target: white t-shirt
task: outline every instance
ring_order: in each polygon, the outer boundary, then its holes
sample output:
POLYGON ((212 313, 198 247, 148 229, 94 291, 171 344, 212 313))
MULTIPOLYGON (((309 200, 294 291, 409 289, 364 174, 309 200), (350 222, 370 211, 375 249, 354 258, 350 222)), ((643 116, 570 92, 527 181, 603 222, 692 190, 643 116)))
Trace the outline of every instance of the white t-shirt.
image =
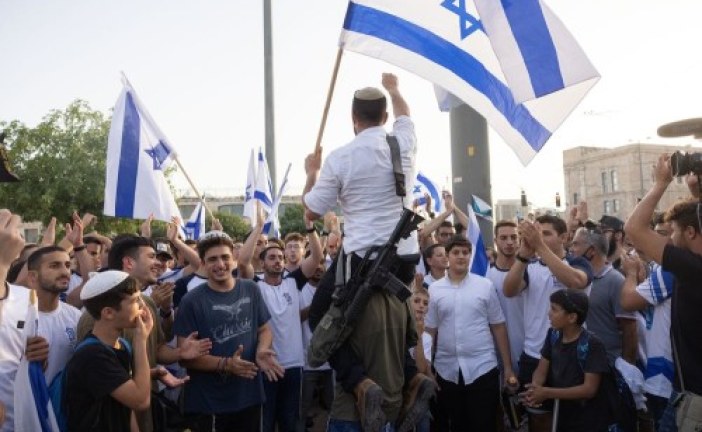
POLYGON ((523 350, 525 337, 524 322, 524 296, 520 293, 514 297, 505 297, 503 289, 504 281, 508 271, 499 268, 493 265, 488 270, 486 277, 491 280, 494 286, 506 321, 506 325, 509 341, 510 352, 513 372, 518 370, 518 360, 523 350))
MULTIPOLYGON (((422 335, 422 346, 425 358, 431 364, 431 352, 433 341, 431 334, 425 331, 422 335)), ((415 355, 415 350, 416 346, 409 349, 412 359, 416 358, 415 355)))
POLYGON ((24 325, 28 310, 30 290, 22 286, 9 284, 9 293, 6 299, 0 301, 0 401, 5 405, 6 415, 5 425, 0 429, 4 432, 14 432, 14 417, 13 413, 14 403, 14 383, 17 370, 26 345, 24 334, 24 325))
POLYGON ((443 379, 455 383, 459 382, 459 367, 466 385, 498 366, 490 325, 502 323, 505 321, 494 286, 489 279, 470 273, 458 285, 454 285, 447 276, 431 285, 429 306, 425 321, 425 329, 437 329, 437 345, 434 360, 434 367, 443 379))
MULTIPOLYGON (((528 279, 527 288, 521 293, 524 297, 524 329, 525 333, 524 346, 524 352, 531 357, 541 359, 540 353, 550 325, 548 314, 550 307, 550 295, 555 291, 568 288, 558 280, 547 266, 539 261, 528 264, 526 272, 528 279)), ((591 283, 582 291, 589 295, 591 283)), ((584 262, 583 258, 574 258, 580 262, 584 262)), ((564 262, 569 263, 568 258, 564 258, 564 262)), ((591 268, 589 278, 592 279, 591 268)))
POLYGON ((44 373, 48 385, 60 371, 64 369, 67 363, 72 356, 77 342, 76 331, 77 325, 82 312, 76 308, 60 301, 58 308, 51 312, 39 312, 39 322, 38 331, 39 335, 45 338, 49 344, 49 352, 47 368, 44 373))
POLYGON ((274 286, 268 284, 262 280, 257 280, 261 293, 271 315, 270 321, 273 333, 273 349, 277 356, 277 360, 283 368, 304 367, 302 331, 299 312, 300 306, 300 290, 306 281, 300 269, 283 278, 280 285, 274 286), (302 278, 297 277, 302 274, 302 278))
MULTIPOLYGON (((385 244, 397 223, 403 207, 410 208, 413 197, 408 193, 404 200, 396 195, 390 148, 387 142, 385 129, 381 126, 364 129, 351 142, 331 152, 326 158, 322 167, 319 178, 312 190, 304 196, 305 205, 315 213, 322 215, 334 208, 338 202, 344 215, 344 251, 348 254, 355 252, 362 255, 368 248, 385 244)), ((411 191, 416 174, 415 159, 417 150, 414 124, 408 116, 399 116, 394 123, 392 133, 397 138, 407 191, 411 191)), ((401 254, 418 253, 419 247, 415 231, 411 237, 399 243, 398 248, 401 254)))
MULTIPOLYGON (((316 371, 329 370, 330 368, 329 364, 325 363, 321 366, 317 368, 314 368, 309 365, 307 359, 307 351, 312 338, 312 332, 309 325, 309 320, 306 320, 301 323, 302 332, 303 348, 304 370, 312 370, 316 371)), ((307 283, 300 292, 300 310, 301 310, 311 305, 315 293, 317 288, 307 283)))
POLYGON ((77 273, 72 271, 70 276, 68 288, 66 292, 61 294, 60 297, 62 301, 66 301, 67 296, 75 289, 82 284, 83 280, 82 276, 77 273))
POLYGON ((672 391, 672 383, 675 367, 673 361, 670 333, 671 317, 671 299, 674 283, 674 277, 671 273, 663 271, 660 265, 655 264, 647 279, 636 287, 636 291, 651 305, 640 313, 643 317, 646 355, 646 367, 644 373, 645 381, 644 388, 645 392, 668 399, 672 391))

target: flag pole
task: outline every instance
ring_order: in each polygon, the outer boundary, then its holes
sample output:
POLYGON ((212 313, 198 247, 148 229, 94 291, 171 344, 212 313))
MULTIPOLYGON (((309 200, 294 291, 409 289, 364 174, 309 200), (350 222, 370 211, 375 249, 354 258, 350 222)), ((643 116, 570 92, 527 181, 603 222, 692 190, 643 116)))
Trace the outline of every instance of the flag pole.
POLYGON ((175 163, 176 163, 190 185, 193 191, 199 199, 203 206, 210 216, 213 220, 215 217, 213 213, 207 206, 203 195, 201 195, 181 163, 177 155, 174 158, 175 163))
POLYGON ((336 81, 343 52, 343 48, 339 47, 338 49, 331 80, 328 91, 325 105, 319 129, 316 143, 315 148, 315 152, 320 148, 322 139, 330 106, 331 100, 332 99, 336 81))

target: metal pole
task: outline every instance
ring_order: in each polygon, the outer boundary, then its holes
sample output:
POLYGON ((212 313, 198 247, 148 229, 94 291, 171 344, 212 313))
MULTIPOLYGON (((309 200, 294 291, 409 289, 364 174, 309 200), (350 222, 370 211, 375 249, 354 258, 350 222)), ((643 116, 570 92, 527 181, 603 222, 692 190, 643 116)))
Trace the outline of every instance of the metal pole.
POLYGON ((263 0, 264 12, 264 80, 265 122, 265 142, 266 156, 269 166, 271 184, 273 185, 273 189, 272 194, 275 194, 275 189, 277 185, 275 147, 274 99, 273 72, 273 57, 272 34, 271 11, 271 0, 263 0))
MULTIPOLYGON (((475 195, 491 204, 490 161, 486 120, 476 111, 464 103, 450 110, 451 149, 452 171, 453 177, 452 186, 455 205, 464 210, 470 203, 471 195, 475 195)), ((481 218, 477 218, 486 247, 493 246, 493 228, 490 222, 481 218)))

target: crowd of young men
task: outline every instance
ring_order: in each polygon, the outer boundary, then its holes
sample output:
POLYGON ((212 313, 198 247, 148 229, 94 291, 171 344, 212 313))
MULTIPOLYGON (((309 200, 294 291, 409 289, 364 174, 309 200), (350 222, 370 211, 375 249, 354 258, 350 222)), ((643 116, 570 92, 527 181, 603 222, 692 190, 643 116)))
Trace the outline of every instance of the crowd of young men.
MULTIPOLYGON (((308 180, 304 196, 306 232, 273 239, 263 234, 261 216, 243 243, 237 243, 216 225, 198 241, 185 241, 178 236, 178 220, 169 225, 167 239, 150 239, 150 220, 142 226, 142 235, 85 233, 93 218, 74 215, 63 240, 57 244, 49 228, 41 244, 27 245, 18 233, 20 216, 0 209, 0 431, 23 430, 15 422, 13 385, 21 358, 42 363, 47 387, 62 379, 64 400, 56 409, 66 420, 69 431, 260 431, 303 432, 315 427, 315 403, 329 411, 328 431, 494 431, 524 428, 510 403, 520 398, 530 430, 599 431, 627 423, 610 402, 615 366, 625 362, 640 369, 645 404, 639 404, 638 430, 670 431, 698 426, 702 404, 702 346, 695 335, 702 321, 702 207, 696 175, 687 177, 693 198, 679 203, 653 221, 654 210, 672 177, 669 157, 663 155, 654 169, 655 184, 625 223, 608 215, 598 222, 589 221, 585 204, 577 205, 563 219, 553 215, 495 223, 495 260, 485 276, 469 273, 473 248, 461 232, 469 221, 446 192, 445 211, 428 220, 400 246, 407 257, 421 249, 422 260, 398 262, 394 273, 414 291, 406 301, 377 289, 350 335, 323 367, 311 367, 308 357, 314 327, 324 324, 337 284, 358 267, 365 252, 387 240, 402 207, 413 204, 397 197, 391 152, 385 133, 385 97, 378 89, 366 88, 355 93, 353 109, 355 141, 330 155, 322 168, 320 150, 306 158, 308 180), (22 330, 32 291, 37 292, 39 317, 38 334, 25 339, 22 330), (339 201, 344 212, 344 230, 330 211, 339 201), (325 227, 320 239, 313 222, 323 216, 325 227)), ((416 143, 408 106, 399 93, 396 76, 382 76, 396 119, 393 131, 399 143, 398 164, 412 173, 416 143)))

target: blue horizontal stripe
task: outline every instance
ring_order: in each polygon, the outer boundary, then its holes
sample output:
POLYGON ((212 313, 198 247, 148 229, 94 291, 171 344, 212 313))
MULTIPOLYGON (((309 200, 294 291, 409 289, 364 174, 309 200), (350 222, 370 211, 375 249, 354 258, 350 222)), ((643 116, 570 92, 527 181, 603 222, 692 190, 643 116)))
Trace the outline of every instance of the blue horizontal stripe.
POLYGON ((132 218, 134 214, 135 199, 140 153, 140 117, 131 93, 127 92, 125 99, 124 116, 122 130, 122 134, 115 203, 115 216, 132 218))
POLYGON ((674 377, 674 366, 673 362, 663 357, 653 357, 647 359, 646 368, 644 372, 644 377, 647 379, 661 374, 665 377, 672 382, 674 377))
POLYGON ((268 206, 272 206, 272 204, 271 199, 263 192, 258 190, 254 192, 254 198, 260 200, 263 204, 268 206))
POLYGON ((500 0, 509 24, 526 66, 535 96, 539 97, 563 89, 564 83, 560 68, 557 52, 548 27, 545 20, 539 0, 500 0))
POLYGON ((493 105, 505 118, 514 129, 518 131, 533 149, 538 152, 551 136, 551 132, 538 122, 524 106, 516 103, 508 87, 496 77, 490 73, 480 61, 467 52, 448 41, 415 24, 390 14, 350 2, 343 26, 347 30, 377 38, 393 44, 417 54, 450 71, 488 98, 493 105))

